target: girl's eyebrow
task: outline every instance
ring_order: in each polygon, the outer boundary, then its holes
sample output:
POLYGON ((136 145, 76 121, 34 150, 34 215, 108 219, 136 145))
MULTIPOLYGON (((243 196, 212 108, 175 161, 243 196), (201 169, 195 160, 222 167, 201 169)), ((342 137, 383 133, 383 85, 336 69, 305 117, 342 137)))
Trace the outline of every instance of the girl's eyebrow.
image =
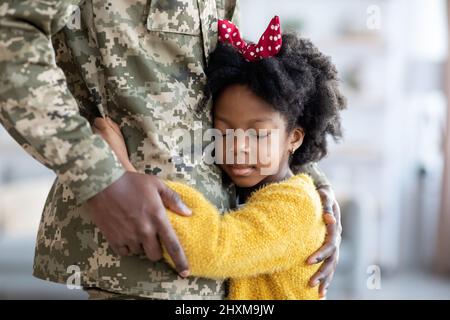
POLYGON ((250 123, 263 122, 273 122, 273 119, 271 118, 257 118, 259 119, 254 119, 250 121, 250 123))

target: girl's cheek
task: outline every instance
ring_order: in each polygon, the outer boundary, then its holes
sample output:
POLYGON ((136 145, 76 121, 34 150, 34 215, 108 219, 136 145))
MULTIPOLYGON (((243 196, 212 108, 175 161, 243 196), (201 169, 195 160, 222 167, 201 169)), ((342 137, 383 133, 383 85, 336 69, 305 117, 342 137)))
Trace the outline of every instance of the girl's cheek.
POLYGON ((216 145, 216 161, 220 164, 225 164, 225 163, 226 145, 224 144, 220 145, 216 145))
POLYGON ((264 139, 264 141, 260 141, 258 144, 257 157, 258 167, 267 167, 271 166, 271 162, 273 157, 272 145, 269 139, 264 139))
POLYGON ((287 142, 282 137, 278 136, 270 136, 266 143, 266 147, 260 149, 260 151, 258 154, 258 159, 259 167, 264 168, 270 168, 269 172, 277 172, 281 164, 286 147, 285 146, 287 142))
MULTIPOLYGON (((227 151, 227 147, 232 149, 232 146, 227 146, 227 141, 224 137, 220 137, 220 140, 216 140, 215 143, 214 147, 215 159, 217 164, 224 164, 226 163, 227 151)), ((228 155, 232 157, 232 154, 228 155)))

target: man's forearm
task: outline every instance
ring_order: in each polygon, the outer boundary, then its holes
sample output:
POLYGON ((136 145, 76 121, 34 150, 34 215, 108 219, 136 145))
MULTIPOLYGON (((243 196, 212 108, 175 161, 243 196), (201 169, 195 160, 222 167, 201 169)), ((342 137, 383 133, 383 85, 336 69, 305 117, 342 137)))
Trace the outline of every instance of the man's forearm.
POLYGON ((86 119, 79 114, 78 105, 68 89, 64 74, 56 65, 50 37, 66 22, 71 13, 69 9, 76 1, 50 1, 40 2, 7 0, 3 2, 0 20, 0 122, 17 142, 34 157, 51 169, 58 175, 60 182, 68 186, 79 203, 83 202, 111 184, 123 174, 124 170, 118 160, 105 142, 93 133, 86 119))

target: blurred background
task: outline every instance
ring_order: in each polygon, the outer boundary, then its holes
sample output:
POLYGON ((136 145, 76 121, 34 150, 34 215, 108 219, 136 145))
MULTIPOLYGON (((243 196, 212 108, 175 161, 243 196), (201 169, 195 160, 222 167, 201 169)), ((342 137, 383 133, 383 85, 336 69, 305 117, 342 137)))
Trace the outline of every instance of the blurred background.
MULTIPOLYGON (((450 299, 450 135, 448 45, 450 25, 448 18, 450 0, 278 0, 241 0, 241 29, 246 38, 255 42, 275 13, 280 16, 283 30, 295 30, 309 38, 325 53, 331 57, 339 70, 343 89, 349 101, 348 110, 343 113, 345 139, 339 144, 331 144, 330 154, 321 164, 336 190, 342 211, 343 237, 340 263, 328 294, 328 299, 450 299)), ((22 298, 85 299, 85 293, 32 278, 31 273, 35 238, 42 208, 54 175, 19 148, 1 127, 0 129, 0 298, 22 298)))

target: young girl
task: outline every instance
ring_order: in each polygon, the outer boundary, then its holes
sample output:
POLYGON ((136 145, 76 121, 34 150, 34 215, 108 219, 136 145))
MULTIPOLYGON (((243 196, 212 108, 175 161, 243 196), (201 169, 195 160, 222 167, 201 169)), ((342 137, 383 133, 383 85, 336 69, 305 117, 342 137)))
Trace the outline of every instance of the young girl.
MULTIPOLYGON (((210 57, 207 73, 209 90, 213 100, 214 127, 227 136, 231 130, 242 129, 257 133, 240 142, 234 138, 231 145, 233 162, 223 158, 230 146, 224 143, 222 150, 216 150, 216 155, 222 169, 238 188, 239 202, 245 204, 239 209, 220 216, 217 209, 195 189, 179 182, 167 181, 168 185, 177 192, 193 213, 191 217, 183 217, 166 210, 182 244, 188 259, 192 275, 210 278, 230 278, 229 299, 319 299, 318 287, 309 287, 308 281, 321 265, 309 265, 305 262, 309 255, 320 247, 325 237, 325 226, 323 222, 320 198, 310 177, 298 172, 301 165, 313 161, 318 161, 327 154, 327 135, 336 139, 341 136, 341 130, 339 113, 345 106, 344 99, 337 87, 337 72, 330 60, 317 50, 310 41, 288 33, 281 37, 279 22, 276 16, 257 45, 249 45, 240 39, 239 31, 229 22, 219 20, 219 44, 210 57), (260 158, 260 152, 255 162, 250 161, 252 150, 250 139, 268 145, 265 161, 260 158), (235 163, 238 157, 245 159, 244 164, 235 163), (264 169, 270 168, 277 169, 268 175, 264 169)), ((118 125, 107 119, 98 118, 95 122, 96 130, 111 146, 127 170, 136 171, 127 156, 127 149, 118 125)), ((163 256, 172 267, 174 265, 166 251, 163 256)))

